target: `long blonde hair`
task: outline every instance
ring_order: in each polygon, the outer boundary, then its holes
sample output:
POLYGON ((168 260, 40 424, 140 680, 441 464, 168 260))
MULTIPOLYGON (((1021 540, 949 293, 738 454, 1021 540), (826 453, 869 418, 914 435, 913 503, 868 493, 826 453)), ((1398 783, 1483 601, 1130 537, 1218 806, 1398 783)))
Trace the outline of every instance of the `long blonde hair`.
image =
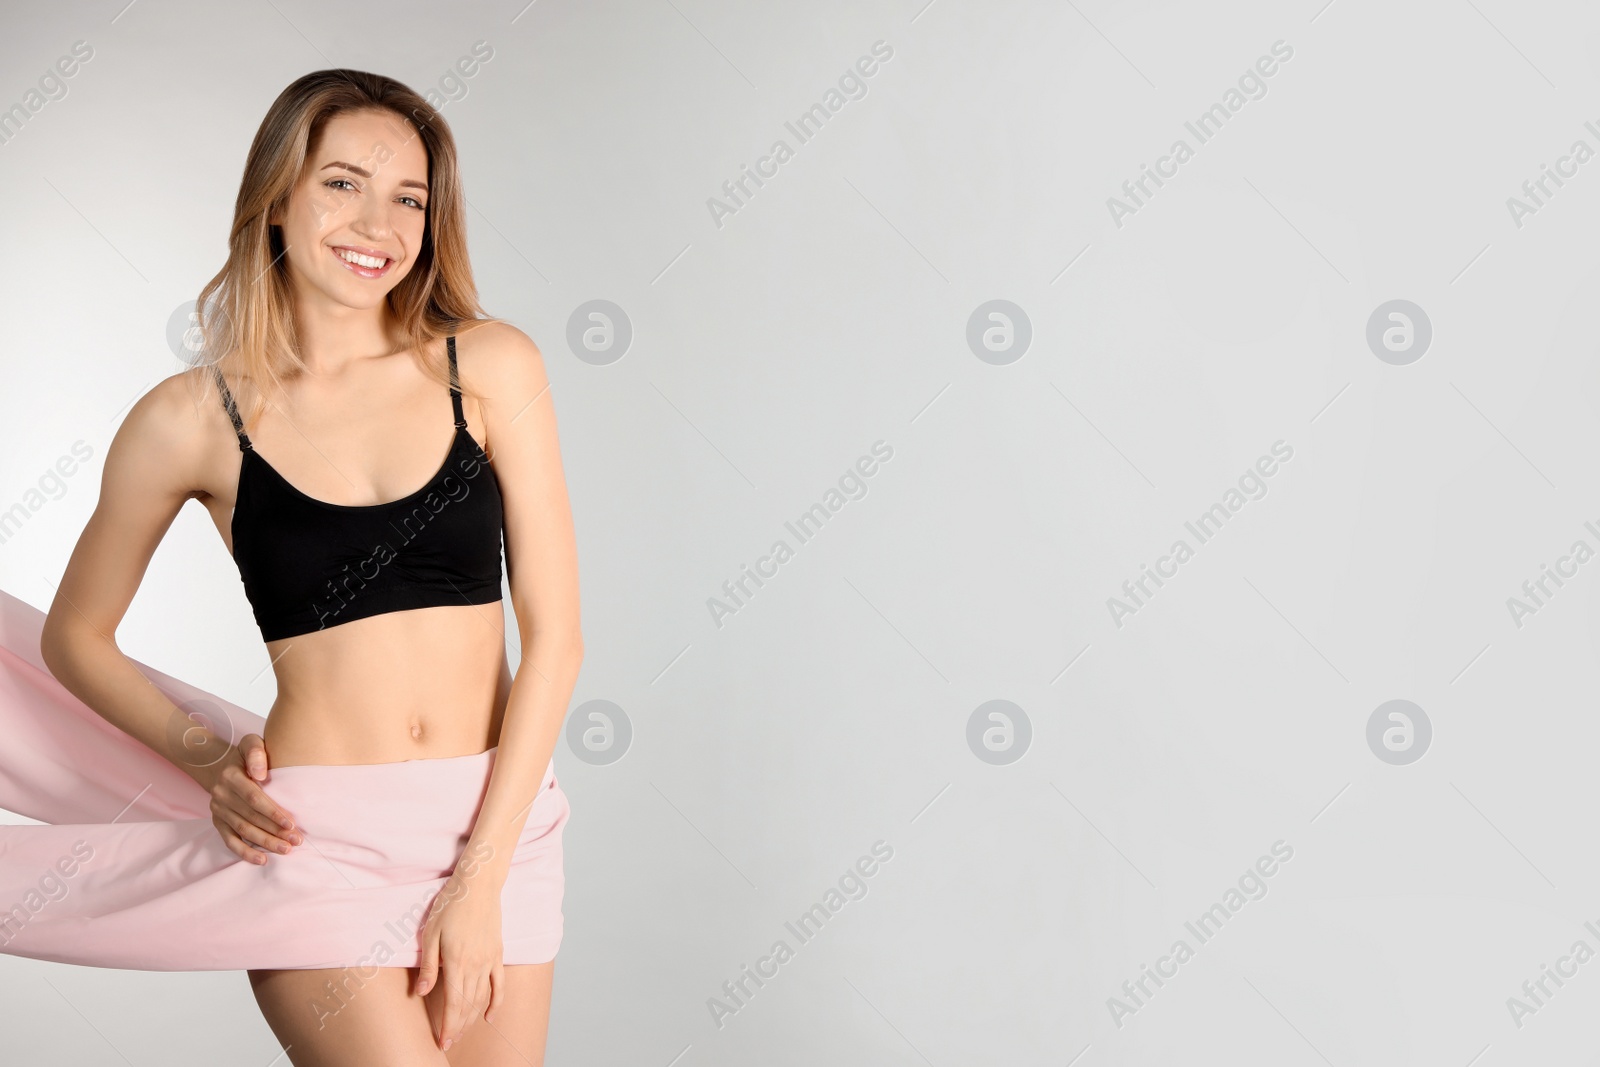
MULTIPOLYGON (((332 116, 348 111, 387 110, 402 119, 423 142, 429 162, 425 231, 415 264, 386 298, 405 346, 423 354, 432 340, 501 319, 487 317, 480 306, 466 246, 462 189, 454 136, 438 112, 413 90, 390 77, 344 68, 307 73, 285 88, 270 107, 250 146, 237 198, 226 264, 199 293, 195 314, 203 342, 198 362, 208 378, 226 356, 231 375, 252 387, 238 399, 241 416, 248 425, 263 410, 267 383, 275 389, 303 369, 293 313, 293 300, 281 231, 267 221, 272 213, 286 209, 290 194, 308 164, 309 149, 332 116)), ((421 359, 425 372, 448 386, 448 368, 442 356, 421 359)), ((462 382, 463 393, 480 395, 462 382)))

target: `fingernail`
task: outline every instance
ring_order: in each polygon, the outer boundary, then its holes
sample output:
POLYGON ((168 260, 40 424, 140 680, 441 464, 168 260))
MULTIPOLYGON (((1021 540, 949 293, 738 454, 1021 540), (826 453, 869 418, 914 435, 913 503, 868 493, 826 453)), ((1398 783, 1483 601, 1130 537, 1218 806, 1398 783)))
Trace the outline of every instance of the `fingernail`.
POLYGON ((442 1047, 443 1050, 447 1051, 451 1046, 453 1042, 452 1039, 446 1039, 442 1047))

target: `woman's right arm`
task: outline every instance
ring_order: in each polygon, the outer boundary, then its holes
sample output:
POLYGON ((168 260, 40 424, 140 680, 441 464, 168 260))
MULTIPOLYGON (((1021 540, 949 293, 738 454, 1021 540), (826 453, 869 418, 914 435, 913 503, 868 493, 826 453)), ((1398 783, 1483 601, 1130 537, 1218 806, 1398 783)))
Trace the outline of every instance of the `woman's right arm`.
POLYGON ((293 821, 254 782, 268 770, 260 736, 248 735, 236 746, 194 722, 148 679, 118 647, 115 634, 160 542, 186 500, 203 495, 208 463, 217 462, 218 430, 204 421, 182 374, 165 379, 135 403, 107 449, 98 502, 69 559, 41 632, 41 656, 63 686, 105 719, 170 761, 211 793, 214 818, 230 848, 246 860, 265 863, 266 856, 243 841, 286 853, 293 821))

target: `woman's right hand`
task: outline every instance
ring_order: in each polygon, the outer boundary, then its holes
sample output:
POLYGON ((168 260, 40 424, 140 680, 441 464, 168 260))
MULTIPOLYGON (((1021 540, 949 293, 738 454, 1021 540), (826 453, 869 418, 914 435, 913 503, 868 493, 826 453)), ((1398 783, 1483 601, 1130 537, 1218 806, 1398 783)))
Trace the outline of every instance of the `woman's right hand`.
POLYGON ((214 824, 229 849, 246 861, 260 865, 267 863, 267 852, 289 853, 291 846, 304 843, 304 835, 294 826, 293 819, 266 794, 258 783, 266 778, 268 766, 264 740, 259 734, 245 734, 236 746, 231 746, 226 756, 211 767, 209 787, 214 824))

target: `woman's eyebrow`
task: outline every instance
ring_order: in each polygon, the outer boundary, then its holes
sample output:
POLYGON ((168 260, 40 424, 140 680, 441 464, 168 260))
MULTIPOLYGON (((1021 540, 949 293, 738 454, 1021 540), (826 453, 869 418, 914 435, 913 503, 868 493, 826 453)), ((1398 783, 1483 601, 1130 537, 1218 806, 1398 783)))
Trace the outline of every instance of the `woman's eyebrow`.
MULTIPOLYGON (((364 178, 372 178, 372 173, 358 166, 342 161, 332 161, 320 169, 324 170, 334 167, 346 169, 364 178)), ((409 179, 400 181, 399 185, 403 187, 416 187, 428 192, 428 187, 425 182, 409 179)))

